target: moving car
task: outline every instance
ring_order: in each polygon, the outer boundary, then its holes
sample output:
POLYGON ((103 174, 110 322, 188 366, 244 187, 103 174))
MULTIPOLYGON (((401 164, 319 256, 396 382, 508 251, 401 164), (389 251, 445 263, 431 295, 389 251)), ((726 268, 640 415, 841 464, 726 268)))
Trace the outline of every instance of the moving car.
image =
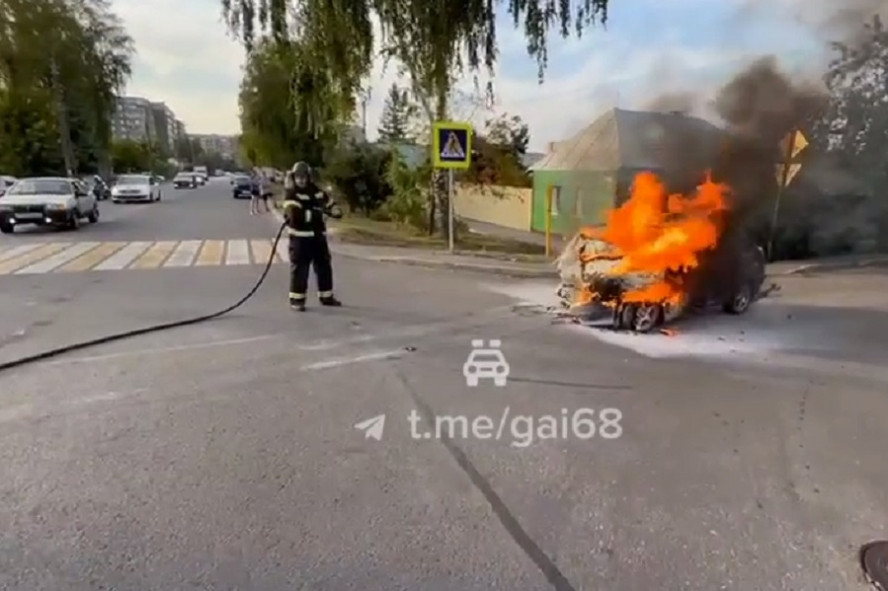
POLYGON ((231 182, 233 186, 233 199, 251 199, 255 186, 253 179, 245 175, 239 175, 234 177, 231 182))
POLYGON ((61 177, 24 178, 16 182, 0 199, 0 233, 12 234, 17 226, 32 225, 60 227, 78 230, 81 220, 87 219, 92 223, 98 222, 99 218, 98 202, 95 196, 81 180, 61 177))
POLYGON ((160 201, 162 197, 159 184, 153 176, 147 175, 121 175, 117 180, 112 190, 112 200, 114 203, 129 202, 151 202, 160 201))
POLYGON ((15 177, 9 176, 0 175, 0 197, 13 185, 14 185, 17 179, 15 177))
POLYGON ((191 173, 180 173, 175 176, 173 180, 173 184, 174 188, 178 189, 183 188, 196 188, 197 182, 193 174, 191 173))

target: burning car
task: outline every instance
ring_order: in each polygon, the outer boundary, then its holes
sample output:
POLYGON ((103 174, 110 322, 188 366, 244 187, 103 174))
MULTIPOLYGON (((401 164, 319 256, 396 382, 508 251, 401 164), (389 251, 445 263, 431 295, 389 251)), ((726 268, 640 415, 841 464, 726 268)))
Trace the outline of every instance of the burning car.
POLYGON ((631 197, 620 207, 612 211, 605 228, 589 228, 582 231, 567 244, 559 260, 562 283, 559 294, 565 306, 603 308, 609 310, 614 328, 646 332, 675 319, 691 308, 702 309, 718 306, 727 313, 743 314, 758 297, 765 279, 765 258, 762 249, 754 244, 740 229, 732 228, 726 231, 728 187, 707 179, 693 196, 669 195, 653 173, 643 173, 636 177, 631 197))

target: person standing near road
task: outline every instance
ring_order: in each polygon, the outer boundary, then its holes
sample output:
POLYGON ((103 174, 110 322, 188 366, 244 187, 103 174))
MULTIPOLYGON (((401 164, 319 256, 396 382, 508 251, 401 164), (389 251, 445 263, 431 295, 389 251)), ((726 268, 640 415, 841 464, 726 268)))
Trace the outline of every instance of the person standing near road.
POLYGON ((263 204, 265 214, 270 212, 268 200, 271 195, 271 189, 270 184, 264 174, 258 170, 254 170, 251 181, 251 196, 250 215, 260 214, 259 207, 260 200, 263 204))
POLYGON ((289 302, 292 309, 305 312, 309 273, 312 266, 317 278, 320 303, 325 306, 342 306, 341 302, 334 296, 331 255, 326 235, 325 216, 337 219, 342 218, 342 211, 329 195, 314 184, 311 177, 311 169, 306 162, 297 162, 287 176, 285 186, 284 215, 287 224, 289 237, 289 255, 291 267, 289 302))

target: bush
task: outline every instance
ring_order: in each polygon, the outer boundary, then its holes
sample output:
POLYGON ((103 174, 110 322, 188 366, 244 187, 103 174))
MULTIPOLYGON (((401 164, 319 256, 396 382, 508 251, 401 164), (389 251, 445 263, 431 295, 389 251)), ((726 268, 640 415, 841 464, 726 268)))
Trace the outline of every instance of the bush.
POLYGON ((408 225, 419 230, 427 230, 427 216, 428 190, 422 187, 428 187, 430 175, 430 169, 426 166, 416 169, 411 169, 396 152, 392 152, 386 175, 388 183, 392 190, 392 194, 381 209, 390 220, 400 225, 408 225))
POLYGON ((347 147, 335 150, 329 155, 323 172, 325 180, 334 185, 351 211, 358 211, 368 216, 378 209, 392 194, 392 190, 387 181, 386 174, 390 158, 388 153, 372 146, 353 144, 347 147))

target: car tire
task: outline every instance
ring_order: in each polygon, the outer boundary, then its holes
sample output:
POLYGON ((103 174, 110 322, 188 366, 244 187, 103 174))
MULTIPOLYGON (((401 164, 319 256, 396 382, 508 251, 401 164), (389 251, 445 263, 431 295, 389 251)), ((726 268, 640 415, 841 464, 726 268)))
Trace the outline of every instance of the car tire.
POLYGON ((80 229, 80 214, 78 210, 74 210, 68 223, 68 229, 76 231, 80 229))
POLYGON ((159 203, 162 199, 162 193, 160 192, 158 192, 157 199, 157 200, 159 203))
POLYGON ((632 327, 635 319, 636 305, 631 303, 629 304, 620 304, 615 308, 613 324, 613 328, 617 330, 627 329, 632 327))
POLYGON ((6 223, 0 223, 0 233, 6 234, 10 234, 14 233, 15 228, 14 225, 6 223))
POLYGON ((97 204, 92 210, 87 217, 89 222, 93 224, 98 223, 100 216, 99 210, 97 204))
POLYGON ((749 285, 744 285, 735 293, 729 301, 724 303, 723 308, 724 312, 734 315, 740 315, 747 312, 752 303, 752 291, 749 285))
POLYGON ((634 332, 641 333, 649 333, 661 324, 663 316, 663 311, 661 306, 657 304, 644 304, 636 307, 634 317, 631 325, 634 332))

